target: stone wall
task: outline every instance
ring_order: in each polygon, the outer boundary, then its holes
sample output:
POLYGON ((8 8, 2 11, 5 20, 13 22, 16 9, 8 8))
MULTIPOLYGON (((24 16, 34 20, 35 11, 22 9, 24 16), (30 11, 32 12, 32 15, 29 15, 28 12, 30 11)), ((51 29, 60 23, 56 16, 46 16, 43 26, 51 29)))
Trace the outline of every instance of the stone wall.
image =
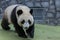
POLYGON ((54 25, 59 24, 60 26, 60 0, 0 0, 0 18, 2 18, 3 13, 6 7, 13 4, 23 4, 28 6, 33 9, 34 13, 33 11, 34 18, 36 23, 40 23, 49 24, 56 24, 54 25))

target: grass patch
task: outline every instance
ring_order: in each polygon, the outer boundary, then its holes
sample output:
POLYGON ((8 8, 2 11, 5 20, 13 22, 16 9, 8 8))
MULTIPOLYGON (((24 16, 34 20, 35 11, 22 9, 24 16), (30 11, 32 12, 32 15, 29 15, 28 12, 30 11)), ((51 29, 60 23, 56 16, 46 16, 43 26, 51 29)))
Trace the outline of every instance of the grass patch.
MULTIPOLYGON (((60 40, 60 26, 51 26, 47 25, 35 24, 35 35, 33 39, 31 40, 60 40)), ((10 31, 6 31, 1 28, 1 25, 0 26, 0 40, 28 40, 20 37, 18 37, 17 33, 14 32, 14 30, 13 25, 8 25, 12 28, 11 29, 10 31), (11 32, 11 30, 12 30, 12 31, 11 32)), ((0 23, 1 24, 1 21, 0 23)))

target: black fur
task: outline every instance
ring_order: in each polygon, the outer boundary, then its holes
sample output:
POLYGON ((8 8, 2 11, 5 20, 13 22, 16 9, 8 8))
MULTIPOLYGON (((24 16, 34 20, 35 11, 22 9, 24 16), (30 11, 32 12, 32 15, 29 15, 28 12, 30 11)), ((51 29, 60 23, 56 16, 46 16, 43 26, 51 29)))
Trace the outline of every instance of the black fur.
MULTIPOLYGON (((13 24, 16 31, 20 37, 27 38, 27 37, 24 32, 23 28, 18 25, 16 15, 16 11, 17 5, 13 10, 11 16, 11 20, 13 24)), ((2 23, 1 24, 3 29, 8 30, 11 28, 7 25, 9 25, 8 20, 3 18, 2 23)), ((32 38, 34 37, 34 24, 31 26, 30 27, 28 30, 26 30, 29 36, 32 38)))
POLYGON ((8 26, 9 24, 7 19, 3 17, 1 24, 1 25, 4 30, 10 30, 10 27, 8 26))

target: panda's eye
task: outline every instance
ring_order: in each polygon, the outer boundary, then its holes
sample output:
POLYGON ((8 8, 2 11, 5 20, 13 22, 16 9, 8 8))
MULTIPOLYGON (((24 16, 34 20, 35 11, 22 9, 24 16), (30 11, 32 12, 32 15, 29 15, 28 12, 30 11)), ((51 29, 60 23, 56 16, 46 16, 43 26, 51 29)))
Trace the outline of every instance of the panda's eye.
POLYGON ((22 19, 21 24, 24 24, 25 21, 23 20, 22 19))
POLYGON ((32 21, 28 20, 29 24, 31 24, 31 22, 32 21))
POLYGON ((18 16, 22 14, 24 12, 22 10, 18 10, 17 12, 18 16))

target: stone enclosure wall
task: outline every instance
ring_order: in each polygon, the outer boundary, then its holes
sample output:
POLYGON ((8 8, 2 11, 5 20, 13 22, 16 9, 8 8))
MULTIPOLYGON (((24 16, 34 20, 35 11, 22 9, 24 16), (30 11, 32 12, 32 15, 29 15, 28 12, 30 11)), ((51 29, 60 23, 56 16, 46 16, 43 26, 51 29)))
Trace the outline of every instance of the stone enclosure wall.
POLYGON ((13 4, 23 4, 33 9, 33 15, 36 23, 47 24, 56 25, 60 25, 60 7, 59 3, 60 5, 60 0, 0 0, 0 18, 2 18, 2 16, 6 7, 13 4))

